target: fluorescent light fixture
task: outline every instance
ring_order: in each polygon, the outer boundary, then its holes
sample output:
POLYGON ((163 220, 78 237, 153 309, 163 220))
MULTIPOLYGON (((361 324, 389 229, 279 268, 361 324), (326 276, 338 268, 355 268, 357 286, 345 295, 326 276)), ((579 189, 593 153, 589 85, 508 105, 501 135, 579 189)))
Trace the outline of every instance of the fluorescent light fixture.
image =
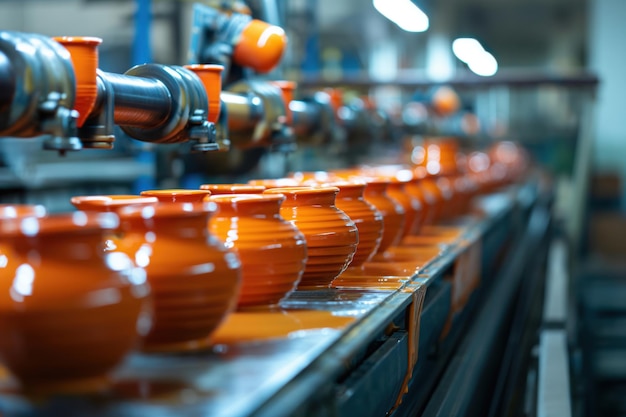
POLYGON ((426 14, 410 0, 373 0, 373 4, 377 11, 400 27, 402 29, 409 32, 423 32, 427 30, 429 26, 429 20, 426 14))
POLYGON ((452 45, 452 50, 457 58, 467 64, 470 70, 480 76, 492 76, 498 71, 498 65, 494 56, 485 50, 477 40, 472 38, 457 38, 452 45))
POLYGON ((483 76, 492 76, 496 73, 498 69, 498 65, 496 60, 493 55, 485 51, 473 59, 467 64, 471 71, 472 71, 478 75, 483 76))

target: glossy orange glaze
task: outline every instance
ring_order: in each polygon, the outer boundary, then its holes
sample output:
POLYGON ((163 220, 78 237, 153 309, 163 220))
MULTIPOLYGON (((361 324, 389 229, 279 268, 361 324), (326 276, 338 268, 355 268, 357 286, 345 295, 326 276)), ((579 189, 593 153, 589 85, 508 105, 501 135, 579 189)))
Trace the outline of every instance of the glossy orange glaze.
POLYGON ((143 206, 156 204, 158 201, 157 197, 132 195, 102 195, 98 196, 77 196, 71 198, 71 203, 79 210, 86 211, 109 212, 116 212, 128 206, 143 206))
POLYGON ((212 233, 223 240, 228 247, 236 249, 242 261, 242 285, 238 300, 238 307, 265 305, 275 305, 284 297, 294 290, 302 275, 307 257, 306 239, 295 226, 281 217, 279 210, 284 197, 279 195, 230 194, 209 197, 209 201, 217 204, 218 212, 210 221, 209 226, 212 233))
MULTIPOLYGON (((0 204, 0 222, 4 220, 20 218, 28 216, 41 217, 45 217, 47 214, 45 207, 41 205, 17 204, 0 204)), ((14 254, 13 250, 8 243, 0 241, 0 265, 7 263, 9 258, 15 255, 14 254)))
POLYGON ((335 205, 347 215, 355 224, 358 230, 358 245, 352 261, 349 265, 350 268, 359 267, 374 256, 382 240, 383 222, 382 214, 372 205, 364 200, 363 195, 365 188, 365 183, 340 181, 323 184, 327 186, 340 188, 336 198, 335 205))
POLYGON ((207 190, 185 189, 167 189, 163 190, 147 190, 141 192, 141 196, 153 197, 157 198, 161 202, 195 203, 201 203, 207 196, 211 195, 211 192, 207 190))
POLYGON ((446 245, 452 243, 459 239, 465 231, 466 228, 454 226, 425 226, 422 232, 419 236, 411 236, 406 238, 403 242, 403 246, 430 246, 440 244, 446 245))
POLYGON ((387 194, 396 201, 403 207, 405 214, 405 219, 404 226, 402 230, 401 238, 410 235, 416 235, 421 226, 422 208, 421 201, 408 192, 407 187, 407 182, 398 180, 394 178, 390 180, 387 190, 387 194))
POLYGON ((305 270, 298 288, 319 287, 328 287, 333 280, 346 269, 352 260, 358 244, 358 229, 352 220, 342 211, 335 206, 335 200, 339 189, 335 187, 285 187, 266 190, 263 194, 283 194, 286 198, 281 207, 280 212, 282 216, 296 226, 305 235, 308 255, 305 270))
POLYGON ((402 287, 408 280, 410 275, 400 276, 387 275, 380 273, 373 273, 364 269, 354 269, 350 268, 332 282, 332 288, 356 289, 385 290, 396 290, 402 287))
POLYGON ((260 194, 267 188, 263 185, 241 184, 204 184, 199 187, 203 190, 209 190, 211 193, 211 195, 236 194, 260 194))
POLYGON ((27 217, 0 221, 0 236, 4 242, 9 242, 17 256, 0 270, 0 353, 2 361, 22 383, 25 389, 40 392, 95 389, 103 388, 106 374, 119 363, 137 342, 139 332, 146 332, 149 327, 149 314, 146 310, 149 291, 143 270, 134 268, 127 255, 117 251, 103 252, 101 246, 104 231, 117 227, 118 219, 115 214, 75 212, 41 218, 27 217))
POLYGON ((420 180, 417 184, 417 186, 422 193, 429 208, 428 213, 428 217, 424 220, 424 225, 431 225, 437 222, 441 219, 442 215, 444 200, 441 194, 441 189, 437 186, 435 178, 428 177, 420 180))
POLYGON ((254 311, 239 311, 231 314, 215 333, 214 340, 217 343, 232 344, 250 341, 252 342, 262 340, 291 337, 295 336, 299 333, 331 329, 341 330, 355 321, 354 317, 337 316, 327 311, 301 310, 278 310, 269 309, 254 311))
POLYGON ((53 38, 66 48, 70 54, 74 70, 76 81, 76 96, 74 109, 78 111, 79 115, 76 126, 81 127, 92 111, 97 97, 97 76, 96 71, 98 68, 98 46, 102 43, 102 39, 93 37, 78 37, 65 36, 53 38))
POLYGON ((443 138, 439 139, 428 139, 414 149, 412 153, 412 160, 416 165, 425 169, 427 174, 431 176, 449 175, 457 173, 457 164, 458 142, 452 138, 443 138))
POLYGON ((382 178, 366 178, 362 178, 367 184, 364 193, 364 199, 375 207, 383 215, 383 235, 377 253, 382 253, 390 247, 399 243, 402 237, 405 220, 405 213, 403 207, 395 200, 390 197, 387 193, 387 189, 390 181, 382 178))
POLYGON ((458 198, 455 194, 453 184, 449 176, 442 176, 435 179, 435 184, 439 191, 442 200, 438 218, 440 220, 448 220, 452 217, 458 214, 459 210, 458 204, 459 204, 458 198))
POLYGON ((208 111, 207 120, 213 123, 217 123, 221 109, 221 104, 220 95, 222 88, 222 73, 224 69, 223 65, 203 64, 195 64, 193 65, 187 65, 184 67, 195 73, 201 80, 206 91, 208 103, 208 111))
POLYGON ((238 41, 233 50, 233 61, 239 65, 245 67, 249 67, 260 73, 265 73, 270 71, 279 64, 287 43, 287 37, 283 29, 259 20, 253 19, 249 23, 244 29, 238 38, 238 41))
POLYGON ((138 266, 143 267, 152 290, 154 309, 154 325, 143 341, 143 350, 153 352, 168 352, 194 350, 204 348, 209 344, 211 334, 228 313, 234 309, 241 278, 239 256, 207 231, 208 216, 216 211, 215 204, 165 203, 156 205, 128 207, 119 211, 123 234, 121 239, 114 239, 114 243, 123 253, 133 253, 138 266))

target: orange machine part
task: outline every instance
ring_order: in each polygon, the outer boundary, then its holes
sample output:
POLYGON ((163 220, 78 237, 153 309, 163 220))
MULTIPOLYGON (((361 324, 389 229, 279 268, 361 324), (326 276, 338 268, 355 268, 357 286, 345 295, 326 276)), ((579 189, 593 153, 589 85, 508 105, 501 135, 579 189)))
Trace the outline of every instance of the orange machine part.
POLYGON ((272 81, 273 85, 281 89, 283 100, 285 104, 287 120, 287 124, 290 125, 292 124, 292 113, 289 107, 289 103, 293 100, 295 90, 297 86, 297 82, 282 80, 277 81, 272 81))
POLYGON ((234 49, 233 58, 234 62, 242 66, 251 68, 261 73, 265 73, 270 71, 277 66, 281 58, 287 43, 287 38, 283 29, 259 20, 254 19, 244 28, 234 49))
POLYGON ((98 46, 102 43, 102 39, 94 37, 78 37, 64 36, 53 38, 66 48, 70 54, 72 60, 76 81, 76 97, 74 109, 80 113, 77 122, 78 127, 82 126, 91 112, 95 103, 97 96, 97 92, 96 71, 98 67, 98 46))
POLYGON ((209 122, 216 123, 219 117, 221 104, 220 99, 220 95, 222 88, 222 79, 221 77, 224 67, 220 65, 200 64, 188 65, 184 68, 186 68, 194 72, 200 79, 204 85, 208 101, 208 114, 207 119, 209 122))

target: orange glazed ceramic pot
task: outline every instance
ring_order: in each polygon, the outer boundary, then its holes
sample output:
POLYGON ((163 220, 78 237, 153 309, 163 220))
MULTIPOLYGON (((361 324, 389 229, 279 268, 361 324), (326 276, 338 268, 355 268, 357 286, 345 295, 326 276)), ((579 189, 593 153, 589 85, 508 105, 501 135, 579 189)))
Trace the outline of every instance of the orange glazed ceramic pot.
POLYGON ((117 212, 125 207, 135 205, 143 206, 156 204, 159 200, 155 197, 149 196, 127 195, 103 195, 99 196, 77 196, 71 198, 71 203, 79 210, 86 211, 109 212, 117 212))
POLYGON ((113 243, 126 253, 134 253, 138 264, 145 269, 152 292, 154 311, 153 327, 143 341, 143 350, 151 352, 169 352, 194 350, 208 347, 211 334, 234 307, 241 278, 240 263, 236 253, 227 249, 225 245, 207 231, 208 216, 216 211, 215 205, 210 203, 166 203, 150 206, 127 207, 119 211, 124 236, 113 243))
POLYGON ((382 238, 383 226, 383 218, 380 212, 372 205, 364 200, 363 195, 365 188, 365 184, 354 182, 335 182, 324 185, 339 188, 335 203, 338 209, 342 210, 355 224, 358 230, 358 245, 352 261, 348 267, 359 267, 365 262, 371 259, 378 249, 382 238))
POLYGON ((405 213, 405 220, 403 229, 401 234, 402 238, 409 235, 415 235, 421 227, 422 207, 420 200, 416 198, 413 194, 409 193, 407 189, 407 182, 395 178, 391 178, 387 190, 387 194, 401 205, 405 213))
POLYGON ((0 221, 0 236, 3 242, 10 243, 17 257, 0 269, 0 352, 4 365, 23 383, 25 389, 40 392, 58 391, 62 392, 101 389, 106 383, 106 374, 114 368, 134 346, 138 339, 138 332, 145 332, 149 326, 149 315, 146 309, 149 290, 142 270, 134 268, 126 255, 116 251, 105 253, 101 250, 103 232, 113 230, 118 224, 117 215, 110 213, 76 213, 39 218, 29 216, 16 219, 4 219, 0 221))
MULTIPOLYGON (((0 221, 7 219, 14 219, 29 216, 40 217, 45 217, 47 213, 45 207, 41 205, 15 204, 0 204, 0 221)), ((7 257, 11 256, 12 250, 9 245, 5 244, 3 245, 4 242, 0 242, 0 264, 7 262, 7 257)))
POLYGON ((218 205, 218 213, 209 223, 210 231, 223 240, 228 247, 236 249, 242 262, 242 285, 238 300, 238 307, 266 305, 275 305, 284 297, 294 290, 302 275, 307 257, 307 252, 305 238, 295 226, 281 217, 280 206, 286 197, 279 195, 232 194, 213 196, 208 199, 218 205))
POLYGON ((211 195, 236 194, 260 194, 267 188, 263 185, 241 184, 204 184, 199 187, 203 190, 207 190, 211 192, 211 195))
POLYGON ((199 203, 203 202, 204 198, 210 195, 212 193, 207 190, 185 189, 167 189, 163 190, 147 190, 141 192, 141 196, 148 197, 153 197, 157 198, 159 202, 165 203, 169 202, 178 203, 199 203))
POLYGON ((358 243, 358 229, 352 220, 342 211, 336 207, 335 200, 339 189, 335 187, 286 187, 266 190, 264 195, 283 194, 286 198, 280 210, 281 215, 297 227, 305 235, 308 254, 308 258, 302 279, 297 288, 320 287, 328 287, 332 281, 344 271, 351 262, 356 251, 358 243))
POLYGON ((367 184, 364 193, 364 199, 375 207, 381 214, 383 218, 383 233, 381 242, 376 253, 382 253, 391 246, 397 245, 402 238, 405 219, 405 212, 402 206, 394 199, 387 194, 387 190, 390 180, 379 178, 372 178, 362 177, 367 184))

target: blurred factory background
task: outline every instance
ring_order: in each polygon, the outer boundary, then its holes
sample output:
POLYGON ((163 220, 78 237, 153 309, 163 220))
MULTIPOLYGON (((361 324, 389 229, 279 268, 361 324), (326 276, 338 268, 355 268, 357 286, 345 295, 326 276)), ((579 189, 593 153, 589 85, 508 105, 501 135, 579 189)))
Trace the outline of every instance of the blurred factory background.
MULTIPOLYGON (((85 150, 63 156, 42 150, 40 140, 0 139, 0 202, 44 203, 52 212, 70 209, 69 197, 75 195, 129 193, 148 188, 193 187, 206 182, 244 181, 253 177, 279 177, 289 171, 323 169, 361 162, 363 156, 375 154, 384 161, 387 148, 395 149, 424 133, 457 136, 466 145, 484 147, 500 139, 515 140, 529 148, 535 161, 551 170, 558 182, 556 210, 576 249, 588 262, 577 263, 576 278, 596 283, 593 291, 578 298, 583 334, 596 360, 584 371, 593 382, 574 387, 573 394, 590 397, 588 410, 598 410, 598 415, 625 415, 626 357, 624 306, 616 294, 626 294, 624 275, 626 220, 626 131, 622 123, 626 88, 626 56, 624 52, 626 0, 412 0, 424 12, 422 21, 417 14, 407 22, 394 22, 385 16, 385 0, 254 0, 245 2, 254 16, 285 28, 289 42, 280 66, 261 78, 296 80, 301 94, 328 86, 343 88, 347 110, 374 102, 381 113, 372 113, 366 131, 344 132, 321 142, 301 140, 296 150, 288 153, 265 150, 258 155, 224 153, 191 155, 178 145, 155 145, 129 139, 120 134, 113 150, 85 150), (457 91, 469 118, 448 118, 433 127, 419 109, 413 113, 397 104, 428 97, 439 85, 450 85, 457 91)), ((54 36, 65 35, 101 37, 100 69, 121 74, 133 65, 148 62, 177 65, 189 63, 194 3, 219 6, 245 7, 234 1, 119 0, 0 0, 0 29, 54 36)))

